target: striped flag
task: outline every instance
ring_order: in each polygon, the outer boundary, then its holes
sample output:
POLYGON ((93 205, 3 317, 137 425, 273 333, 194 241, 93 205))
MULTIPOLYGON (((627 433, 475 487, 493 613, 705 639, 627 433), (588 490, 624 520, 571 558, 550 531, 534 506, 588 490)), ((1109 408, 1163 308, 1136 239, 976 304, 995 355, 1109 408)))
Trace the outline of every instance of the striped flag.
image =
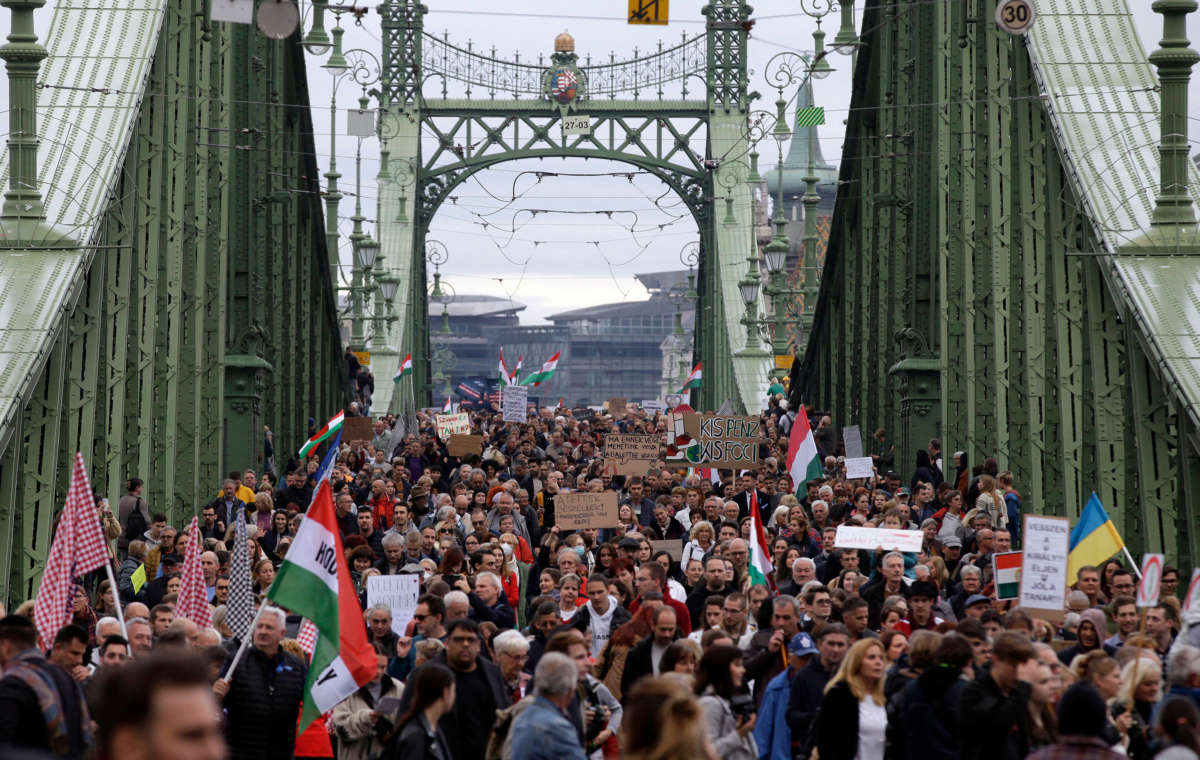
POLYGON ((555 353, 551 358, 544 363, 539 371, 532 373, 520 383, 523 385, 533 384, 536 387, 542 383, 548 381, 553 375, 556 369, 562 351, 555 353))
POLYGON ((320 429, 303 445, 299 451, 299 456, 306 459, 319 445, 339 431, 344 421, 344 412, 340 411, 320 429))
POLYGON ((751 579, 751 585, 768 585, 774 592, 775 584, 771 574, 773 570, 771 556, 757 500, 757 490, 750 490, 750 506, 751 526, 749 572, 751 579))
POLYGON ((227 604, 226 622, 236 639, 243 640, 250 635, 255 611, 248 543, 244 516, 240 512, 235 523, 235 534, 230 561, 230 589, 227 604))
POLYGON ((803 127, 819 126, 825 124, 825 113, 823 107, 814 106, 800 109, 797 110, 796 119, 796 128, 803 127))
POLYGON ((452 398, 448 396, 442 410, 443 413, 451 413, 453 409, 452 398))
POLYGON ((60 628, 70 622, 75 578, 103 567, 109 558, 82 455, 77 451, 72 477, 64 507, 47 559, 42 580, 35 598, 34 618, 42 648, 48 649, 60 628))
POLYGON ((804 490, 808 480, 819 478, 823 475, 815 440, 812 435, 805 408, 802 404, 798 410, 790 431, 787 458, 788 471, 797 493, 804 490))
POLYGON ((272 602, 311 620, 319 631, 306 682, 299 731, 303 732, 315 717, 330 709, 372 679, 376 670, 376 659, 362 621, 362 614, 342 545, 329 480, 321 480, 312 503, 267 595, 272 602))
POLYGON ((993 575, 997 600, 1016 599, 1020 597, 1020 577, 1023 552, 993 553, 993 575))
POLYGON ((175 610, 176 615, 190 620, 203 629, 212 626, 212 608, 207 597, 200 556, 201 552, 198 518, 194 516, 188 529, 189 539, 184 560, 180 587, 175 610))
POLYGON ((680 391, 680 393, 693 389, 698 389, 702 387, 702 362, 698 362, 685 381, 680 391))
POLYGON ((394 375, 394 381, 398 382, 404 377, 412 374, 413 368, 411 353, 408 353, 400 363, 396 373, 394 375))

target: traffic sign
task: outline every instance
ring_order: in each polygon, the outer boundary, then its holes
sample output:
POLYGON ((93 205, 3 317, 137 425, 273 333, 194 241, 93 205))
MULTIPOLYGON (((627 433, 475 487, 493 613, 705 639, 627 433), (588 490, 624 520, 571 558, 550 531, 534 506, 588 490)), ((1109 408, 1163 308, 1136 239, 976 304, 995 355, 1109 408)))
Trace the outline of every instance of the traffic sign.
POLYGON ((996 22, 1002 30, 1014 35, 1024 35, 1030 30, 1036 17, 1035 11, 1031 0, 1001 0, 997 5, 995 16, 996 22))
POLYGON ((628 24, 654 25, 668 25, 668 12, 669 0, 628 0, 628 24))

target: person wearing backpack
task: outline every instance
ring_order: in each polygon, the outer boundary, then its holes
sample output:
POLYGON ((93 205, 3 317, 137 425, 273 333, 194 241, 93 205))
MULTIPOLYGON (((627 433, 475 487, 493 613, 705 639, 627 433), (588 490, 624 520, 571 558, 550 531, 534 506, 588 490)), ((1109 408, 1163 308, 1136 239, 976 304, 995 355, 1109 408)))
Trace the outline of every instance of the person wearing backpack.
POLYGON ((150 526, 150 515, 146 501, 141 496, 144 485, 143 480, 136 478, 131 478, 126 485, 127 493, 121 497, 118 506, 118 518, 122 531, 117 543, 117 548, 123 555, 127 552, 130 541, 141 537, 150 526))

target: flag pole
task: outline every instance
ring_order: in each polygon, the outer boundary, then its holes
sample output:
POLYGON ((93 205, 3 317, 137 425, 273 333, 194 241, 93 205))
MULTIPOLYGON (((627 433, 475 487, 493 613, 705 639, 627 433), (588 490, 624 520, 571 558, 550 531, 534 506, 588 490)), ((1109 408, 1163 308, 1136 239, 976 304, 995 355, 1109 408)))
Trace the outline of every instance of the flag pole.
POLYGON ((1128 561, 1132 570, 1137 576, 1140 581, 1141 578, 1140 567, 1134 560, 1130 554, 1127 547, 1123 544, 1122 549, 1125 557, 1128 561))
POLYGON ((114 598, 114 605, 121 628, 123 637, 128 641, 128 635, 120 598, 119 590, 113 574, 111 562, 105 562, 106 573, 114 598))
POLYGON ((245 652, 252 640, 253 634, 258 622, 268 605, 265 600, 260 604, 255 616, 252 621, 250 631, 242 641, 226 673, 222 678, 227 684, 231 682, 233 675, 245 652))

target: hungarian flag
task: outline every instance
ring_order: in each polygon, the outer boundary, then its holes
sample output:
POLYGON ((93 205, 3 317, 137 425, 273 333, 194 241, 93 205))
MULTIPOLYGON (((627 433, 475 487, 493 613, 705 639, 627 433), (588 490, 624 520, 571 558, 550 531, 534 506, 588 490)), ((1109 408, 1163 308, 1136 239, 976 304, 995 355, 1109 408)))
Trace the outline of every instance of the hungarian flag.
POLYGON ((299 451, 299 456, 305 458, 311 454, 320 444, 334 435, 340 430, 344 421, 344 412, 339 412, 320 429, 303 445, 299 451))
POLYGON ((521 382, 522 385, 532 384, 536 387, 542 383, 548 381, 553 375, 556 369, 561 353, 557 352, 551 358, 544 363, 539 371, 533 373, 521 382))
POLYGON ((790 431, 787 459, 788 471, 797 493, 804 489, 808 480, 822 477, 823 473, 817 449, 804 407, 801 405, 790 431))
POLYGON ((511 384, 511 376, 504 361, 503 350, 502 348, 500 349, 498 370, 500 388, 511 384))
POLYGON ((452 401, 452 397, 447 397, 447 398, 442 410, 443 413, 451 413, 453 409, 452 401))
POLYGON ((698 362, 685 381, 679 393, 693 389, 698 389, 702 387, 702 362, 698 362))
POLYGON ((412 374, 413 367, 411 353, 408 353, 401 362, 394 376, 394 381, 398 382, 404 377, 412 374))
POLYGON ((299 731, 303 732, 316 717, 332 708, 372 679, 376 670, 376 658, 362 621, 362 613, 344 554, 328 479, 323 479, 319 483, 311 505, 267 595, 271 601, 311 621, 319 633, 308 672, 299 731))
POLYGON ((1016 599, 1020 597, 1020 576, 1023 554, 1022 552, 993 553, 995 591, 997 600, 1016 599))
POLYGON ((751 527, 750 546, 749 572, 751 579, 751 585, 767 585, 774 591, 775 585, 771 575, 773 568, 770 551, 759 508, 756 491, 751 489, 750 504, 751 527))
POLYGON ((518 361, 514 370, 508 380, 508 385, 514 385, 518 383, 519 375, 523 365, 523 355, 519 355, 518 361))

